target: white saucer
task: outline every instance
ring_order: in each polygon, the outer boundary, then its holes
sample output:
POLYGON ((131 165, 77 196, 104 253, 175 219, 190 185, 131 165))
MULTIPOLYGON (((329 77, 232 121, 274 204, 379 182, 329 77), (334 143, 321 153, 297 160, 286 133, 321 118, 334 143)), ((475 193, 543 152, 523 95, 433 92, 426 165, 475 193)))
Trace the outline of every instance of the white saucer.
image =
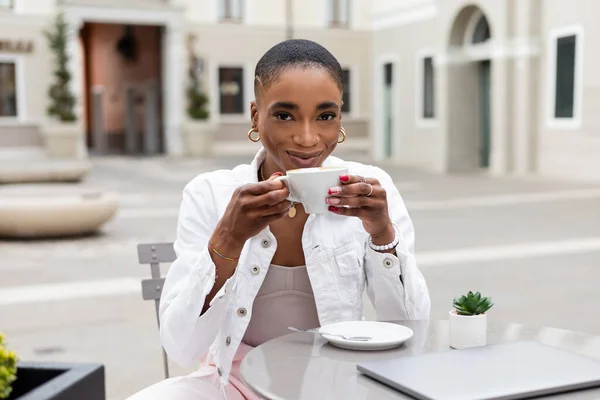
POLYGON ((413 336, 413 332, 410 328, 397 324, 374 321, 348 321, 331 324, 322 327, 318 330, 328 342, 337 347, 353 350, 385 350, 397 347, 409 339, 413 336), (356 336, 367 336, 373 338, 368 341, 357 341, 347 340, 337 336, 327 335, 327 333, 334 334, 340 334, 347 337, 356 336))

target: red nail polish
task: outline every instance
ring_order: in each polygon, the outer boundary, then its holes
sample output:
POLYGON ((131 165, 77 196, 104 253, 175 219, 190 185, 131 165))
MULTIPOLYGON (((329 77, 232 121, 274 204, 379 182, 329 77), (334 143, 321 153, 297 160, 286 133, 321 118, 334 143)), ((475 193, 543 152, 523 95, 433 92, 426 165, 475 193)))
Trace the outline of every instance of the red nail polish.
POLYGON ((350 178, 349 177, 348 175, 342 175, 344 176, 340 176, 340 181, 344 182, 348 182, 350 178))
POLYGON ((273 174, 271 175, 273 176, 283 176, 283 173, 281 172, 277 172, 273 174))
POLYGON ((332 212, 337 212, 338 210, 338 208, 334 206, 330 206, 329 205, 328 210, 332 212))

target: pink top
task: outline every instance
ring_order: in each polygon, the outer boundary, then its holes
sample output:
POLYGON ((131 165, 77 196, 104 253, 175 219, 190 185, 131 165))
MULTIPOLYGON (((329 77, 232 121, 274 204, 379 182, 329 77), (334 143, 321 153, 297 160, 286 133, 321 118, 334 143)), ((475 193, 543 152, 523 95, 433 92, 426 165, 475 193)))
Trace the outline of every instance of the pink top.
POLYGON ((271 264, 254 302, 250 321, 242 342, 255 347, 271 339, 291 332, 287 326, 292 326, 303 329, 312 329, 320 326, 312 288, 305 266, 291 267, 285 267, 271 264))

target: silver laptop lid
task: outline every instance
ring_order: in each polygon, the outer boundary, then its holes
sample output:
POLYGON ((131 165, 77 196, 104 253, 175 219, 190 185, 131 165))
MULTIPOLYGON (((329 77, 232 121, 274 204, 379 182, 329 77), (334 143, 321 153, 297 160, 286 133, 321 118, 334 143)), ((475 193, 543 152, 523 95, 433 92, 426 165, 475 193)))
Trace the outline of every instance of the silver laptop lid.
POLYGON ((530 396, 550 394, 579 389, 600 386, 600 362, 595 360, 533 341, 523 341, 514 343, 500 344, 390 359, 359 363, 357 367, 360 372, 372 378, 418 399, 429 400, 496 400, 519 399, 530 396))

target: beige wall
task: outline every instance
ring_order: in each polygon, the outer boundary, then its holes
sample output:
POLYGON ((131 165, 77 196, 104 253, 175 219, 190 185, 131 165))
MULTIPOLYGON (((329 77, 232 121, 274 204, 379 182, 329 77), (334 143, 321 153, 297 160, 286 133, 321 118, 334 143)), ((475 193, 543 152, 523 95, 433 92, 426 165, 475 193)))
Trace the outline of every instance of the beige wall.
POLYGON ((579 179, 600 178, 600 103, 600 77, 597 72, 600 68, 600 55, 597 50, 600 45, 600 26, 598 22, 598 3, 593 0, 576 0, 567 4, 558 0, 544 0, 543 17, 543 47, 544 55, 541 65, 541 75, 544 81, 540 88, 540 98, 546 100, 541 105, 540 125, 541 129, 539 148, 539 172, 545 175, 558 176, 570 179, 579 179), (580 120, 571 127, 562 128, 557 124, 549 121, 548 114, 553 108, 552 101, 553 97, 548 72, 553 63, 550 51, 552 31, 571 28, 578 29, 583 33, 582 62, 580 71, 582 75, 580 91, 580 120))
MULTIPOLYGON (((280 28, 260 27, 250 27, 242 25, 189 24, 188 29, 196 35, 196 52, 207 60, 205 79, 210 82, 211 116, 225 125, 219 134, 225 141, 239 137, 232 127, 248 126, 250 120, 249 105, 254 98, 253 85, 254 69, 261 56, 272 46, 285 39, 285 34, 280 28), (219 66, 245 67, 244 81, 246 106, 244 115, 219 115, 218 70, 219 66)), ((330 50, 344 67, 350 68, 355 76, 352 87, 353 112, 343 116, 344 123, 353 135, 365 137, 368 133, 368 123, 371 94, 370 89, 370 63, 369 59, 371 40, 367 32, 312 29, 296 29, 296 36, 316 41, 330 50)), ((248 131, 243 129, 238 133, 243 136, 248 131)))
MULTIPOLYGON (((417 92, 420 88, 421 83, 417 78, 417 61, 421 52, 436 53, 440 45, 436 45, 438 26, 434 18, 408 25, 403 25, 393 29, 388 29, 374 32, 373 45, 373 68, 378 68, 374 72, 374 85, 380 86, 383 79, 380 59, 393 54, 399 54, 396 72, 394 76, 398 101, 393 115, 396 123, 393 157, 397 162, 426 167, 432 167, 438 157, 441 140, 439 131, 435 122, 423 127, 418 125, 417 113, 420 109, 420 103, 416 104, 417 92), (411 40, 404 40, 410 36, 411 40)), ((381 107, 376 105, 372 113, 374 119, 379 113, 377 109, 381 107)), ((372 135, 377 135, 376 129, 381 128, 372 123, 372 135)))
POLYGON ((16 9, 19 14, 30 15, 45 15, 52 14, 54 11, 56 6, 56 2, 52 0, 15 0, 16 9))
MULTIPOLYGON (((246 25, 266 27, 277 27, 283 30, 286 23, 286 0, 246 0, 245 20, 241 24, 246 25)), ((292 0, 293 12, 293 26, 300 28, 322 28, 326 27, 327 10, 326 5, 328 0, 292 0)), ((182 0, 186 8, 186 17, 191 21, 197 22, 212 23, 217 22, 218 6, 218 0, 182 0)), ((372 0, 352 0, 351 19, 353 29, 366 30, 370 28, 372 0)))

